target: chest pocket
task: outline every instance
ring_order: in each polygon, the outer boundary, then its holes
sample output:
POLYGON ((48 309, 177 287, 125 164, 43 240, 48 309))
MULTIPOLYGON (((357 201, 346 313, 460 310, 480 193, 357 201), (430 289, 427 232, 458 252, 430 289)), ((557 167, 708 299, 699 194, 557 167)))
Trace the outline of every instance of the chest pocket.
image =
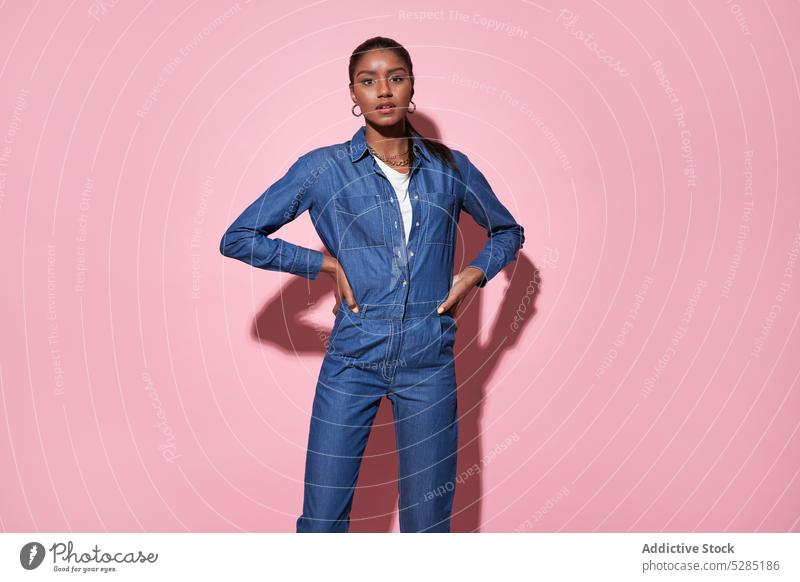
POLYGON ((456 223, 455 208, 455 197, 452 193, 443 191, 419 193, 422 204, 422 215, 425 222, 425 242, 429 244, 435 244, 452 245, 456 223))
POLYGON ((338 197, 334 199, 334 204, 339 246, 341 250, 386 246, 383 224, 383 209, 377 196, 373 195, 355 195, 338 197))

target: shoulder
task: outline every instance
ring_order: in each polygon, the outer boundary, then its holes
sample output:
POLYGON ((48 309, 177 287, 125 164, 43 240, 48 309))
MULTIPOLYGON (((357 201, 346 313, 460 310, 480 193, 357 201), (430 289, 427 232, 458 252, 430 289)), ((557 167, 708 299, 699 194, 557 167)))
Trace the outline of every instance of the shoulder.
POLYGON ((299 156, 295 163, 305 176, 303 182, 305 190, 315 197, 332 185, 332 181, 341 175, 341 171, 332 171, 345 167, 344 163, 350 164, 349 141, 315 147, 299 156))
POLYGON ((450 148, 450 150, 458 163, 467 163, 469 160, 468 156, 465 153, 458 149, 450 148))
POLYGON ((473 166, 472 162, 469 157, 465 153, 460 150, 454 148, 450 148, 450 152, 451 151, 455 160, 456 164, 463 175, 466 176, 470 170, 473 166))
POLYGON ((342 163, 350 160, 350 141, 348 141, 315 147, 299 157, 312 173, 315 170, 319 171, 332 164, 342 163))
POLYGON ((459 175, 457 179, 463 184, 467 183, 471 174, 473 173, 474 166, 469 157, 463 151, 453 148, 449 148, 453 156, 459 175))

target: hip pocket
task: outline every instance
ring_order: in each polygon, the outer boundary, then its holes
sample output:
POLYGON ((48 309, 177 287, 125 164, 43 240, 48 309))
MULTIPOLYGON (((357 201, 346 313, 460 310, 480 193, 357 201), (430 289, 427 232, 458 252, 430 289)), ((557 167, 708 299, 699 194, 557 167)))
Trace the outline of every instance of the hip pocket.
POLYGON ((425 369, 427 374, 434 368, 440 368, 451 362, 453 358, 454 330, 448 326, 443 317, 434 313, 426 317, 409 319, 405 327, 402 352, 409 368, 415 368, 425 369))
POLYGON ((332 331, 328 349, 330 354, 345 360, 353 365, 378 367, 385 358, 388 343, 390 339, 391 325, 382 322, 366 320, 346 307, 340 307, 339 315, 332 331))
POLYGON ((452 354, 456 338, 456 333, 458 326, 454 317, 446 313, 444 313, 438 316, 441 332, 441 342, 442 350, 447 353, 452 354))

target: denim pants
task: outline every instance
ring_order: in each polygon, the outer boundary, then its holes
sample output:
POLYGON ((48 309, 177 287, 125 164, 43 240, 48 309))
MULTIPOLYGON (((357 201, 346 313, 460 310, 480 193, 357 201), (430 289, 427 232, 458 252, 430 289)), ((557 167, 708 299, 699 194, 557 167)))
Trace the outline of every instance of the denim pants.
POLYGON ((400 311, 397 304, 367 305, 356 314, 343 302, 339 307, 321 369, 314 397, 306 461, 303 510, 296 523, 297 532, 348 532, 350 514, 363 454, 381 399, 386 395, 392 406, 398 455, 399 524, 401 532, 449 532, 455 487, 458 433, 455 368, 453 350, 457 325, 452 315, 435 313, 439 301, 408 303, 400 311))

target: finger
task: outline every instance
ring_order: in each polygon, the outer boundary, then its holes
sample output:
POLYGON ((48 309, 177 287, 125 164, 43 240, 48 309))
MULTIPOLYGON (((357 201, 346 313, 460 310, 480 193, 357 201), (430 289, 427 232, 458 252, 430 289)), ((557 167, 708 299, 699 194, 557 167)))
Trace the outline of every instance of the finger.
POLYGON ((337 279, 338 290, 340 294, 340 302, 343 297, 351 311, 356 302, 351 288, 343 271, 337 279))
POLYGON ((345 299, 349 308, 357 313, 358 311, 358 307, 354 296, 351 290, 349 288, 345 293, 345 299))

